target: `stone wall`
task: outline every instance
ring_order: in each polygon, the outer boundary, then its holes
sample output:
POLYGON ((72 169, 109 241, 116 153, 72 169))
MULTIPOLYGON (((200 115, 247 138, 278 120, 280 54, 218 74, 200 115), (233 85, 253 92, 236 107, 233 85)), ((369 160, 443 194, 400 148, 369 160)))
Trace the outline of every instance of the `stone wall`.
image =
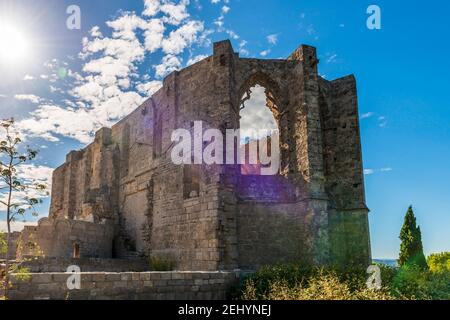
POLYGON ((20 261, 20 266, 27 268, 32 273, 66 272, 68 267, 74 265, 79 266, 82 272, 141 272, 150 270, 149 262, 145 259, 110 259, 88 258, 79 258, 79 259, 55 257, 24 257, 24 261, 20 261))
POLYGON ((298 214, 305 212, 305 208, 300 204, 248 203, 241 203, 239 207, 237 225, 238 234, 239 264, 243 269, 254 269, 266 265, 272 265, 280 263, 304 263, 313 264, 310 250, 306 243, 308 238, 307 217, 303 214, 298 214), (284 230, 282 236, 277 230, 284 230))
POLYGON ((113 226, 108 223, 95 223, 65 219, 52 220, 54 219, 43 218, 39 221, 37 226, 26 226, 22 232, 20 239, 21 247, 18 251, 17 257, 19 260, 24 256, 39 256, 69 258, 112 258, 113 234, 114 236, 113 226))
MULTIPOLYGON (((179 270, 231 270, 241 267, 256 268, 262 263, 306 259, 315 264, 333 263, 351 256, 358 257, 356 263, 366 263, 371 258, 365 200, 356 88, 356 82, 352 76, 332 81, 323 80, 318 73, 318 60, 315 48, 302 45, 286 59, 267 60, 240 58, 228 40, 214 43, 213 55, 165 78, 163 87, 128 116, 109 129, 105 127, 96 134, 95 141, 83 150, 69 153, 65 164, 54 172, 50 218, 81 221, 99 224, 106 222, 113 224, 112 257, 125 258, 139 254, 174 259, 179 270), (280 130, 281 169, 279 174, 270 181, 241 176, 239 165, 174 165, 170 156, 174 143, 170 140, 173 130, 183 128, 193 132, 193 121, 203 121, 203 130, 214 127, 224 133, 226 129, 239 129, 241 99, 246 91, 256 85, 264 86, 268 97, 267 106, 272 112, 280 130), (359 239, 363 239, 360 246, 353 246, 359 239)), ((101 247, 111 242, 109 237, 100 243, 101 247)))
POLYGON ((45 299, 60 300, 221 300, 226 299, 228 289, 239 281, 240 274, 233 272, 169 272, 117 273, 81 273, 81 290, 67 290, 67 281, 70 274, 64 273, 51 273, 31 274, 28 280, 19 280, 13 277, 13 286, 8 296, 12 300, 41 300, 45 299))
POLYGON ((324 147, 324 159, 326 180, 325 185, 330 205, 328 212, 329 218, 331 260, 337 263, 352 263, 357 262, 370 264, 371 259, 368 214, 369 211, 365 203, 364 177, 363 172, 357 96, 356 80, 352 75, 329 82, 321 80, 320 90, 320 101, 323 127, 324 147))

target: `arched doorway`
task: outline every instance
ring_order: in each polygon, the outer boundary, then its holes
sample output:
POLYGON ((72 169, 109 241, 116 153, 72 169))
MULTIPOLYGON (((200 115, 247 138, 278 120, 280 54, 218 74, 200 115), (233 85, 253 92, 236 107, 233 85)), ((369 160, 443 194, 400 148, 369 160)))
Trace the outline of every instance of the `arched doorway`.
POLYGON ((280 158, 279 127, 278 122, 274 116, 274 109, 278 110, 275 103, 272 92, 262 85, 257 84, 246 89, 242 97, 240 107, 240 133, 241 175, 274 175, 279 174, 281 157, 280 158))

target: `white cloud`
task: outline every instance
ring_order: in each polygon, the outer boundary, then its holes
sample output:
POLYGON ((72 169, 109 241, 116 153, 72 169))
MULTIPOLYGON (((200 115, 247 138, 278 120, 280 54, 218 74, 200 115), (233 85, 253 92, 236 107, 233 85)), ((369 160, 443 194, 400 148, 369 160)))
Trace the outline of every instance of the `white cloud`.
POLYGON ((365 175, 372 175, 378 172, 386 173, 389 172, 393 171, 393 169, 389 167, 385 167, 387 168, 375 169, 365 169, 364 172, 365 175))
POLYGON ((52 175, 54 170, 54 168, 29 164, 23 164, 18 167, 17 174, 22 178, 28 181, 33 181, 47 185, 48 188, 51 188, 52 175))
POLYGON ((182 65, 180 58, 177 57, 169 54, 164 57, 160 65, 155 66, 155 73, 158 78, 161 78, 167 75, 172 72, 180 69, 182 65))
POLYGON ((223 15, 221 16, 214 21, 214 24, 218 26, 219 28, 219 30, 223 27, 224 23, 224 17, 223 15))
POLYGON ((182 22, 189 17, 189 15, 187 11, 187 7, 189 4, 189 0, 182 0, 177 4, 176 4, 166 1, 161 5, 160 10, 167 15, 163 17, 163 21, 170 24, 174 25, 178 25, 182 22))
POLYGON ((227 29, 225 31, 231 38, 236 40, 240 38, 238 34, 236 34, 233 30, 227 29))
POLYGON ((190 46, 193 42, 197 40, 198 33, 202 32, 204 29, 203 23, 198 21, 190 21, 178 29, 171 32, 168 38, 163 40, 162 44, 162 48, 165 53, 170 54, 176 55, 182 52, 186 47, 190 46))
MULTIPOLYGON (((78 56, 82 61, 81 71, 74 71, 67 67, 66 90, 52 86, 52 92, 64 92, 68 94, 58 102, 42 103, 26 118, 17 123, 24 133, 33 137, 39 137, 54 142, 59 140, 61 136, 75 139, 83 143, 91 142, 95 131, 104 126, 110 126, 134 110, 148 97, 161 87, 159 79, 182 67, 182 54, 188 49, 209 43, 210 30, 204 30, 204 22, 191 19, 188 10, 189 0, 176 1, 166 0, 145 0, 143 13, 123 12, 118 17, 106 22, 107 29, 101 31, 98 26, 93 27, 82 41, 82 50, 78 56), (144 74, 140 74, 139 65, 148 59, 153 63, 154 76, 148 74, 148 69, 144 74), (162 57, 156 54, 159 49, 163 53, 162 57)), ((55 71, 60 63, 56 59, 46 63, 46 67, 52 70, 52 74, 44 74, 40 77, 54 83, 58 78, 55 71)), ((197 56, 187 62, 192 63, 203 57, 197 56)))
MULTIPOLYGON (((270 109, 266 105, 266 99, 265 88, 258 85, 251 89, 250 99, 244 103, 245 107, 240 113, 241 118, 240 127, 243 134, 247 134, 250 132, 257 132, 262 129, 267 130, 277 130, 278 128, 277 124, 270 109)), ((261 138, 260 136, 255 138, 261 138)))
POLYGON ((336 60, 338 56, 338 55, 334 53, 330 53, 326 55, 328 56, 327 57, 326 62, 328 63, 332 63, 336 62, 336 60))
MULTIPOLYGON (((13 192, 12 203, 23 203, 24 198, 30 198, 43 199, 48 197, 48 191, 51 190, 52 174, 54 169, 46 166, 42 166, 31 164, 22 164, 17 167, 17 176, 21 179, 23 183, 32 184, 36 183, 43 184, 47 187, 45 191, 30 188, 24 191, 19 191, 13 192)), ((5 202, 8 196, 8 192, 0 192, 0 200, 5 202)), ((2 204, 0 204, 0 211, 3 211, 7 208, 2 204)))
POLYGON ((268 36, 267 35, 267 40, 269 44, 276 45, 278 41, 278 34, 272 34, 268 36))
POLYGON ((159 19, 151 19, 147 24, 146 29, 144 34, 145 38, 145 46, 146 50, 152 53, 161 48, 164 37, 164 33, 165 29, 163 22, 159 19))
POLYGON ((142 14, 145 16, 151 17, 156 15, 160 10, 160 8, 161 4, 159 0, 144 0, 144 10, 142 14))
POLYGON ((108 20, 106 24, 114 30, 113 34, 113 38, 119 38, 127 40, 136 40, 136 35, 135 30, 139 28, 144 30, 146 21, 140 17, 133 13, 129 13, 127 12, 120 17, 114 20, 109 21, 108 20))
POLYGON ((223 14, 227 14, 231 9, 230 7, 225 5, 226 6, 223 6, 221 10, 223 14))
POLYGON ((240 38, 240 36, 234 31, 230 29, 225 28, 225 15, 232 9, 226 4, 230 4, 228 0, 224 0, 225 5, 221 7, 221 13, 219 17, 215 19, 213 23, 217 26, 217 32, 221 32, 225 33, 231 38, 236 40, 240 38))
MULTIPOLYGON (((26 226, 36 226, 37 224, 37 222, 28 222, 16 221, 11 224, 11 231, 14 232, 21 232, 24 228, 26 226)), ((7 232, 7 225, 6 221, 2 221, 4 220, 0 221, 0 232, 7 232)))
POLYGON ((241 55, 248 56, 250 54, 248 50, 244 47, 246 46, 248 42, 245 40, 241 40, 239 44, 239 52, 241 55))
POLYGON ((35 79, 33 76, 26 74, 23 79, 25 81, 30 81, 35 79))
POLYGON ((247 49, 243 48, 242 47, 239 51, 240 54, 244 56, 249 56, 250 54, 250 53, 247 49))
POLYGON ((269 53, 270 55, 271 50, 270 49, 266 49, 268 50, 265 50, 261 52, 260 53, 261 56, 266 57, 269 53))
POLYGON ((188 66, 192 65, 208 57, 207 55, 198 55, 194 57, 189 59, 187 63, 187 67, 188 66))
POLYGON ((151 97, 155 92, 159 90, 162 86, 163 85, 161 81, 149 81, 151 82, 143 83, 142 83, 136 86, 137 90, 145 96, 147 97, 151 97))
POLYGON ((90 31, 90 33, 89 31, 91 37, 96 37, 100 38, 104 36, 102 34, 99 27, 98 26, 94 26, 90 31))
POLYGON ((375 115, 374 114, 373 112, 367 112, 369 113, 365 113, 361 115, 361 119, 366 119, 371 117, 375 115))
POLYGON ((315 40, 318 40, 319 38, 318 32, 317 32, 315 28, 312 24, 308 26, 307 26, 306 30, 307 34, 313 37, 314 37, 315 40))
POLYGON ((387 126, 387 120, 385 116, 380 116, 378 119, 378 121, 379 127, 383 128, 387 126))
POLYGON ((13 97, 17 100, 25 101, 29 101, 32 103, 36 104, 40 103, 41 99, 41 98, 35 95, 31 94, 17 94, 13 97))
POLYGON ((28 135, 32 137, 38 137, 46 139, 52 142, 60 141, 56 135, 61 135, 75 139, 83 143, 89 143, 91 140, 93 130, 102 126, 96 124, 95 119, 89 115, 88 111, 80 109, 75 110, 71 109, 65 109, 58 106, 44 105, 39 107, 36 111, 32 113, 32 117, 17 122, 17 126, 28 135))

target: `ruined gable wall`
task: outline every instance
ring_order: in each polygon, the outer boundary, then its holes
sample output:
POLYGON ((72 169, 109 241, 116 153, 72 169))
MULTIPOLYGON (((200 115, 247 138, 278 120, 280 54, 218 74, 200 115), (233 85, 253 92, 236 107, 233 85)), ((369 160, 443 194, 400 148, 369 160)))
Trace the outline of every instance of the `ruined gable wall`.
MULTIPOLYGON (((154 169, 152 154, 153 148, 152 132, 153 128, 153 107, 150 99, 145 102, 145 103, 124 119, 112 127, 112 140, 117 150, 116 168, 117 196, 117 205, 119 236, 126 242, 124 250, 134 252, 144 251, 144 245, 142 237, 142 230, 145 219, 145 214, 147 210, 146 192, 148 183, 154 169)), ((117 252, 119 257, 123 256, 127 252, 117 252)))
POLYGON ((113 160, 113 149, 110 145, 110 129, 105 128, 98 131, 95 141, 82 150, 69 153, 66 159, 66 163, 55 171, 53 175, 52 194, 52 199, 50 209, 50 217, 55 218, 64 218, 95 222, 101 221, 103 219, 114 219, 113 209, 114 205, 114 199, 110 199, 114 194, 112 186, 115 179, 115 174, 113 160))
MULTIPOLYGON (((185 270, 217 270, 220 260, 218 238, 217 193, 219 177, 221 168, 217 166, 195 165, 176 166, 171 162, 170 151, 161 158, 154 182, 154 196, 152 250, 153 255, 168 255, 178 261, 178 268, 185 270)), ((219 103, 222 98, 220 94, 215 94, 216 86, 220 87, 221 83, 215 80, 218 72, 214 64, 214 59, 210 57, 181 71, 173 74, 166 79, 164 89, 165 93, 168 97, 168 107, 162 110, 164 119, 163 136, 163 150, 167 150, 171 146, 170 135, 174 129, 182 128, 192 131, 192 121, 203 121, 205 128, 209 126, 216 128, 220 127, 222 119, 218 115, 222 112, 219 103)))
POLYGON ((329 82, 324 80, 321 85, 321 115, 324 126, 323 130, 324 144, 325 151, 324 155, 327 178, 326 187, 331 199, 339 209, 354 209, 365 208, 365 198, 360 136, 356 86, 356 82, 354 76, 349 76, 329 82))
MULTIPOLYGON (((357 121, 356 93, 350 80, 326 82, 317 75, 317 60, 314 47, 302 46, 287 60, 240 59, 234 52, 228 40, 214 44, 214 55, 198 63, 168 76, 164 81, 164 86, 141 106, 111 129, 105 129, 98 133, 95 142, 82 151, 69 154, 67 163, 56 171, 51 213, 55 216, 86 219, 92 214, 96 218, 109 216, 117 225, 115 239, 120 239, 121 245, 115 244, 116 256, 125 257, 131 253, 143 253, 158 257, 165 256, 175 260, 180 270, 205 270, 232 269, 243 265, 250 267, 269 262, 298 260, 306 255, 315 262, 324 262, 329 255, 328 229, 343 230, 344 210, 335 215, 331 214, 339 201, 364 204, 364 196, 360 150, 356 145, 360 138, 354 125, 357 121), (240 176, 239 166, 174 165, 170 159, 172 130, 179 128, 192 129, 192 121, 203 120, 204 128, 235 129, 239 127, 239 106, 243 91, 256 84, 265 85, 275 102, 270 106, 281 128, 282 188, 288 186, 287 194, 295 194, 285 199, 275 196, 266 204, 262 202, 243 201, 240 192, 252 196, 251 182, 240 176), (340 120, 349 122, 349 129, 335 134, 333 129, 340 120), (342 160, 334 161, 334 154, 342 154, 342 160), (353 156, 346 159, 346 153, 353 156)), ((367 216, 353 212, 359 218, 347 220, 356 233, 368 238, 367 216)), ((346 237, 347 231, 336 233, 343 239, 339 248, 345 248, 358 237, 346 237)), ((366 246, 360 250, 364 256, 368 250, 366 246)), ((341 209, 351 209, 350 205, 344 204, 341 209)))
POLYGON ((64 209, 65 205, 64 201, 65 191, 65 177, 67 165, 63 163, 63 165, 59 167, 53 171, 52 180, 51 201, 50 206, 49 217, 55 218, 58 217, 64 217, 64 209))
POLYGON ((239 205, 237 228, 238 232, 239 264, 246 268, 255 268, 262 265, 280 262, 293 262, 326 263, 328 256, 328 232, 327 201, 324 192, 323 158, 321 144, 322 137, 318 99, 319 92, 316 53, 314 48, 307 46, 300 46, 288 60, 274 60, 240 59, 236 73, 236 82, 240 92, 255 84, 263 85, 275 101, 276 107, 272 111, 278 122, 280 131, 281 169, 281 177, 260 177, 255 181, 251 181, 255 177, 241 176, 238 189, 239 205), (265 184, 264 179, 271 182, 265 184), (254 192, 253 198, 248 196, 254 192))
POLYGON ((215 168, 201 167, 199 178, 200 183, 197 192, 189 192, 190 184, 186 182, 186 175, 190 175, 191 166, 178 166, 173 164, 170 155, 172 145, 171 138, 172 131, 177 128, 191 129, 192 121, 201 120, 213 127, 221 126, 223 112, 216 106, 222 97, 210 95, 221 82, 214 81, 216 73, 211 57, 181 71, 173 73, 165 79, 163 88, 156 93, 141 107, 112 128, 112 139, 120 149, 120 166, 121 176, 119 190, 119 207, 125 232, 130 238, 134 250, 156 256, 166 256, 177 261, 179 269, 208 270, 217 270, 219 260, 217 236, 218 223, 217 212, 217 191, 220 172, 215 168), (145 234, 144 230, 147 224, 151 224, 150 234, 145 234), (150 191, 149 184, 153 186, 150 191))
POLYGON ((321 85, 321 95, 320 100, 323 126, 324 150, 324 158, 326 177, 326 188, 330 201, 329 216, 331 252, 331 258, 334 262, 349 264, 366 264, 370 262, 370 246, 368 212, 365 201, 364 181, 360 135, 356 83, 354 76, 348 76, 343 78, 332 81, 322 80, 321 85))

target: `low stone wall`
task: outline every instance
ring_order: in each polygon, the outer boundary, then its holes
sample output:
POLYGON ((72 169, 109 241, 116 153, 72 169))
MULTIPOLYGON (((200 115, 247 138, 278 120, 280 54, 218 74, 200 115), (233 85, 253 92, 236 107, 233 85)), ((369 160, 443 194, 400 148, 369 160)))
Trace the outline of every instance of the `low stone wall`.
POLYGON ((116 259, 82 258, 78 259, 50 257, 39 257, 35 258, 31 257, 25 257, 25 261, 20 264, 21 266, 26 268, 32 273, 51 273, 66 272, 68 267, 74 265, 79 266, 82 272, 142 272, 150 270, 149 262, 145 259, 130 259, 126 260, 116 259))
POLYGON ((45 300, 49 299, 60 300, 221 300, 226 299, 226 295, 229 288, 238 282, 241 276, 241 272, 148 272, 136 273, 132 272, 116 273, 81 273, 81 288, 77 290, 68 290, 67 281, 72 274, 64 273, 42 273, 30 274, 27 280, 18 280, 14 274, 12 278, 13 286, 8 295, 9 300, 45 300))

